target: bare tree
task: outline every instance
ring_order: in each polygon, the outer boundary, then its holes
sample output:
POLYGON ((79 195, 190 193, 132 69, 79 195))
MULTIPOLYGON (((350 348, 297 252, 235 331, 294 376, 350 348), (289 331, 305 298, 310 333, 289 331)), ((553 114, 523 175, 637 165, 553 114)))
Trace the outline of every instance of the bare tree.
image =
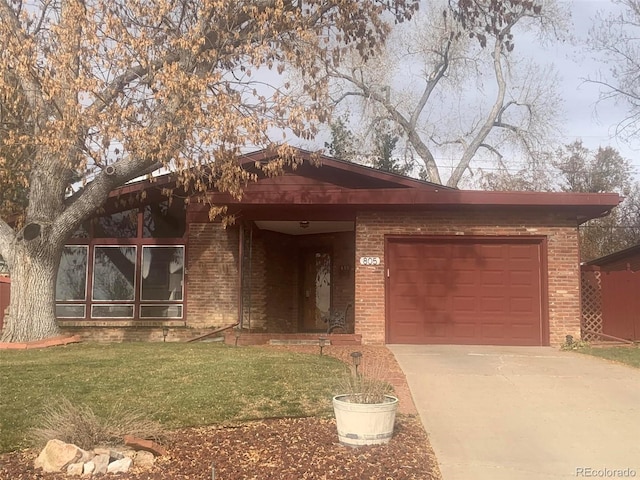
POLYGON ((353 111, 354 99, 358 99, 362 114, 368 120, 366 132, 375 131, 371 126, 382 121, 392 121, 402 130, 409 150, 424 162, 424 179, 457 187, 474 158, 482 154, 503 161, 503 156, 518 153, 531 157, 539 154, 556 128, 554 117, 559 101, 554 89, 554 73, 517 60, 514 39, 516 32, 527 32, 530 40, 534 33, 548 36, 564 17, 552 2, 540 3, 531 1, 487 2, 470 0, 444 6, 434 6, 426 13, 416 16, 409 29, 389 43, 384 55, 366 61, 356 60, 338 67, 328 65, 328 74, 336 80, 334 99, 353 111), (474 15, 461 15, 459 11, 469 5, 482 6, 474 15), (443 174, 443 157, 449 157, 452 170, 447 179, 443 174), (499 4, 499 12, 489 12, 489 5, 499 4))
POLYGON ((482 172, 480 186, 487 190, 524 191, 560 190, 567 192, 597 193, 614 192, 619 193, 623 198, 623 202, 607 216, 588 221, 580 227, 581 257, 583 261, 591 260, 640 243, 640 182, 634 179, 634 171, 630 162, 621 156, 618 151, 610 147, 603 147, 593 150, 584 147, 581 141, 576 141, 559 149, 550 158, 542 157, 536 165, 530 164, 524 168, 514 172, 504 169, 482 172))
POLYGON ((588 81, 601 86, 600 102, 612 101, 626 106, 626 114, 617 126, 616 134, 625 140, 637 139, 640 132, 640 0, 619 0, 614 2, 622 9, 619 13, 606 16, 599 14, 589 35, 589 44, 593 51, 601 55, 608 68, 608 74, 602 74, 595 78, 589 78, 588 81))
MULTIPOLYGON (((30 341, 58 334, 54 309, 56 274, 65 242, 83 220, 94 214, 114 188, 163 166, 175 170, 179 185, 199 191, 212 187, 241 197, 245 183, 254 179, 235 162, 241 148, 273 145, 269 132, 284 131, 294 138, 311 138, 330 112, 326 79, 321 74, 326 64, 339 65, 348 49, 369 57, 390 32, 389 21, 409 19, 416 6, 412 0, 220 0, 57 0, 0 0, 0 167, 19 161, 28 202, 24 213, 24 227, 0 219, 0 253, 10 268, 12 279, 11 305, 1 341, 30 341), (288 70, 297 70, 304 76, 303 97, 295 95, 284 80, 265 81, 288 70)), ((0 169, 3 190, 12 177, 0 169)), ((272 173, 281 167, 281 161, 263 167, 272 173)), ((280 146, 281 153, 287 158, 287 145, 280 146)))

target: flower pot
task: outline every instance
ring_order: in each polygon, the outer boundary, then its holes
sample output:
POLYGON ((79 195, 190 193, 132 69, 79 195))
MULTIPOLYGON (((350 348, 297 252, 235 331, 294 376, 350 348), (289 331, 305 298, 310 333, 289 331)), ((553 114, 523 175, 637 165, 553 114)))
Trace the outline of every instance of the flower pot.
POLYGON ((376 404, 352 403, 344 400, 349 395, 338 395, 333 398, 333 404, 336 420, 339 440, 341 444, 352 446, 383 444, 388 443, 392 436, 398 403, 398 398, 385 394, 385 402, 376 404))

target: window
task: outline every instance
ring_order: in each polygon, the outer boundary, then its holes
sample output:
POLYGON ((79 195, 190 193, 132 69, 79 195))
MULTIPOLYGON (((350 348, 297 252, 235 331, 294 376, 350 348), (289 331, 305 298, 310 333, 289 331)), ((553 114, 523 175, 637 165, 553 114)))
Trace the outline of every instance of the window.
POLYGON ((185 234, 186 225, 184 211, 184 207, 181 202, 173 201, 170 206, 168 200, 160 203, 151 205, 145 205, 143 213, 143 238, 170 238, 181 237, 185 234))
POLYGON ((93 280, 92 299, 104 301, 134 300, 135 296, 136 247, 108 246, 96 246, 94 250, 93 280))
POLYGON ((56 302, 75 302, 75 304, 68 304, 56 303, 56 316, 63 318, 85 318, 85 305, 76 303, 86 301, 88 246, 76 245, 74 246, 66 246, 63 250, 56 280, 56 302))
POLYGON ((99 238, 134 238, 137 236, 138 224, 138 209, 114 213, 109 215, 98 217, 94 223, 94 237, 99 238))
POLYGON ((184 289, 185 247, 182 243, 186 222, 183 202, 175 201, 170 204, 165 202, 101 216, 83 225, 72 238, 75 244, 64 247, 56 281, 56 317, 63 319, 181 319, 184 315, 184 289))

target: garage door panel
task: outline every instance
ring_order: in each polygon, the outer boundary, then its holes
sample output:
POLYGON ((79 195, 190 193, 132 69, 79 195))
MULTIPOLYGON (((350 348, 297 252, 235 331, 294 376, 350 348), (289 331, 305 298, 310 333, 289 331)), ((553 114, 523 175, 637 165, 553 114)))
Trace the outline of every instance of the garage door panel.
POLYGON ((494 286, 503 286, 508 283, 503 270, 494 270, 492 271, 481 271, 481 285, 485 287, 494 286))
POLYGON ((542 334, 540 241, 528 239, 428 239, 423 240, 393 241, 389 243, 387 264, 391 271, 388 296, 389 308, 388 342, 393 343, 447 343, 513 345, 539 345, 543 343, 542 334), (411 321, 401 320, 402 315, 410 317, 411 321), (409 315, 405 305, 413 309, 409 315))

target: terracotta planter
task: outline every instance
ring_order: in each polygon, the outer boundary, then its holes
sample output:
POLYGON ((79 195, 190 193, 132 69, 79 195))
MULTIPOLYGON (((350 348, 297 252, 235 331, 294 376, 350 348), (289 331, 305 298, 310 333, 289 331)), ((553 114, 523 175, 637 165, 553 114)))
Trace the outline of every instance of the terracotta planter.
POLYGON ((388 443, 393 434, 395 419, 398 404, 398 400, 395 396, 385 395, 385 402, 376 404, 351 403, 344 400, 349 395, 339 395, 332 398, 337 427, 339 440, 341 444, 352 446, 383 444, 388 443))

